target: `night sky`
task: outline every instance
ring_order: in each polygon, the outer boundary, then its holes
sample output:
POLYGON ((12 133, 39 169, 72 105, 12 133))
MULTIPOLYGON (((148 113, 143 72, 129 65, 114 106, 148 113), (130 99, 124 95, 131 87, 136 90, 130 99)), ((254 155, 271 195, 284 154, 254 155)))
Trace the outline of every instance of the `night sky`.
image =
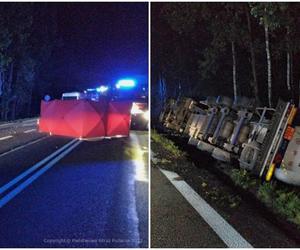
POLYGON ((133 77, 137 79, 139 83, 148 84, 148 3, 55 3, 58 10, 58 29, 59 35, 63 41, 63 45, 57 49, 53 55, 55 62, 55 92, 68 91, 82 90, 89 87, 95 87, 101 84, 114 84, 119 78, 128 77, 133 77))

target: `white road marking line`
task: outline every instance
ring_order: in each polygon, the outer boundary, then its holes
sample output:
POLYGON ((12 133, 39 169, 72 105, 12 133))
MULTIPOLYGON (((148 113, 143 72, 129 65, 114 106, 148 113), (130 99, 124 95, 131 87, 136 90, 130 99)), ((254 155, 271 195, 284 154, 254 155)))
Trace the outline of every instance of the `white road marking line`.
POLYGON ((11 200, 18 194, 28 186, 34 181, 48 170, 53 167, 56 163, 68 154, 82 142, 83 141, 77 141, 77 142, 68 148, 55 158, 53 159, 42 168, 35 173, 10 192, 2 198, 0 200, 0 208, 1 208, 11 200))
POLYGON ((8 154, 23 148, 27 146, 31 145, 40 141, 49 137, 50 136, 44 136, 36 140, 32 141, 29 142, 29 143, 19 146, 1 154, 0 153, 0 158, 8 154))
POLYGON ((35 129, 32 129, 24 131, 24 133, 29 133, 37 130, 35 129))
POLYGON ((8 136, 2 137, 1 136, 0 141, 8 139, 14 137, 10 135, 8 136))
POLYGON ((37 125, 37 123, 30 123, 26 124, 22 124, 22 127, 25 127, 37 125))
POLYGON ((37 118, 31 118, 33 119, 28 119, 20 122, 25 123, 36 121, 39 119, 37 118))
POLYGON ((0 124, 0 127, 8 127, 13 125, 22 124, 26 124, 30 123, 32 124, 36 124, 38 119, 36 118, 32 118, 34 119, 29 119, 25 121, 20 121, 10 122, 2 124, 0 124))
POLYGON ((8 123, 4 124, 1 124, 0 127, 7 127, 12 125, 14 123, 9 124, 11 123, 6 124, 8 123))
POLYGON ((48 161, 55 157, 72 144, 77 141, 77 139, 73 139, 73 140, 66 144, 62 147, 51 154, 28 169, 22 173, 0 188, 0 195, 25 177, 29 175, 48 161))
POLYGON ((202 198, 183 180, 178 181, 173 179, 180 177, 176 173, 160 169, 160 170, 175 187, 183 196, 198 213, 215 232, 226 245, 230 248, 253 248, 253 246, 249 243, 224 219, 202 198))

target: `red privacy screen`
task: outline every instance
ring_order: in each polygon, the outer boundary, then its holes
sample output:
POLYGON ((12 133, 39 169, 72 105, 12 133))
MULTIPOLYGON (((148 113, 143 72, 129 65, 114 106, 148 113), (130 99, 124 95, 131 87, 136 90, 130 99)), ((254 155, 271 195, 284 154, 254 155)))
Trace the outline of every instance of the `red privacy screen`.
POLYGON ((59 135, 81 138, 88 138, 110 136, 128 136, 130 127, 131 116, 130 114, 132 102, 124 101, 113 101, 109 102, 105 100, 94 102, 96 101, 84 100, 54 100, 49 102, 41 101, 41 113, 39 123, 39 131, 59 135))
POLYGON ((127 135, 128 136, 129 134, 131 117, 130 112, 131 112, 132 102, 120 102, 114 101, 116 102, 109 102, 109 105, 107 115, 106 132, 107 136, 127 135))

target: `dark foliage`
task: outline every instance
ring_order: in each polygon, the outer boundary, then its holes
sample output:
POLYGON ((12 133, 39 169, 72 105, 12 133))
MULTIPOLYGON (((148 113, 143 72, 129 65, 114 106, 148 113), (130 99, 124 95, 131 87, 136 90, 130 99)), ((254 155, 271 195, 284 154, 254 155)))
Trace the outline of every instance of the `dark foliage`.
POLYGON ((279 98, 293 101, 298 104, 299 100, 299 84, 300 76, 298 71, 300 55, 299 46, 300 32, 299 3, 174 3, 152 3, 151 8, 151 65, 152 109, 154 117, 158 114, 165 99, 169 97, 188 96, 198 99, 202 99, 210 95, 225 95, 234 97, 234 89, 233 72, 235 69, 237 94, 250 97, 256 98, 258 105, 274 106, 279 98), (266 29, 269 37, 270 61, 267 60, 266 45, 266 29), (269 81, 271 85, 271 97, 268 96, 269 81), (268 72, 269 64, 271 69, 271 77, 268 79, 268 72), (233 56, 235 56, 236 65, 233 67, 233 56), (235 54, 233 55, 232 48, 234 44, 235 54), (255 94, 255 86, 257 86, 257 94, 255 94), (160 91, 163 87, 167 91, 160 91))
POLYGON ((51 86, 51 78, 46 79, 51 73, 51 56, 53 51, 59 44, 59 40, 57 35, 56 8, 52 7, 46 3, 1 3, 0 6, 0 111, 0 120, 12 120, 18 118, 29 117, 37 114, 39 108, 33 108, 35 103, 51 86))

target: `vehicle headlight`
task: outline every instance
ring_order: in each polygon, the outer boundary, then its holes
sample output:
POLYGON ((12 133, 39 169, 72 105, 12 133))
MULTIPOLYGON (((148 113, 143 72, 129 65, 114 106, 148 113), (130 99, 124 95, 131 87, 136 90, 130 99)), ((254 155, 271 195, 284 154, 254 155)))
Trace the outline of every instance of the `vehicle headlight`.
POLYGON ((145 111, 143 114, 143 118, 146 120, 149 120, 149 111, 145 111))
POLYGON ((139 114, 144 113, 139 107, 137 104, 133 103, 131 111, 131 114, 139 114))

